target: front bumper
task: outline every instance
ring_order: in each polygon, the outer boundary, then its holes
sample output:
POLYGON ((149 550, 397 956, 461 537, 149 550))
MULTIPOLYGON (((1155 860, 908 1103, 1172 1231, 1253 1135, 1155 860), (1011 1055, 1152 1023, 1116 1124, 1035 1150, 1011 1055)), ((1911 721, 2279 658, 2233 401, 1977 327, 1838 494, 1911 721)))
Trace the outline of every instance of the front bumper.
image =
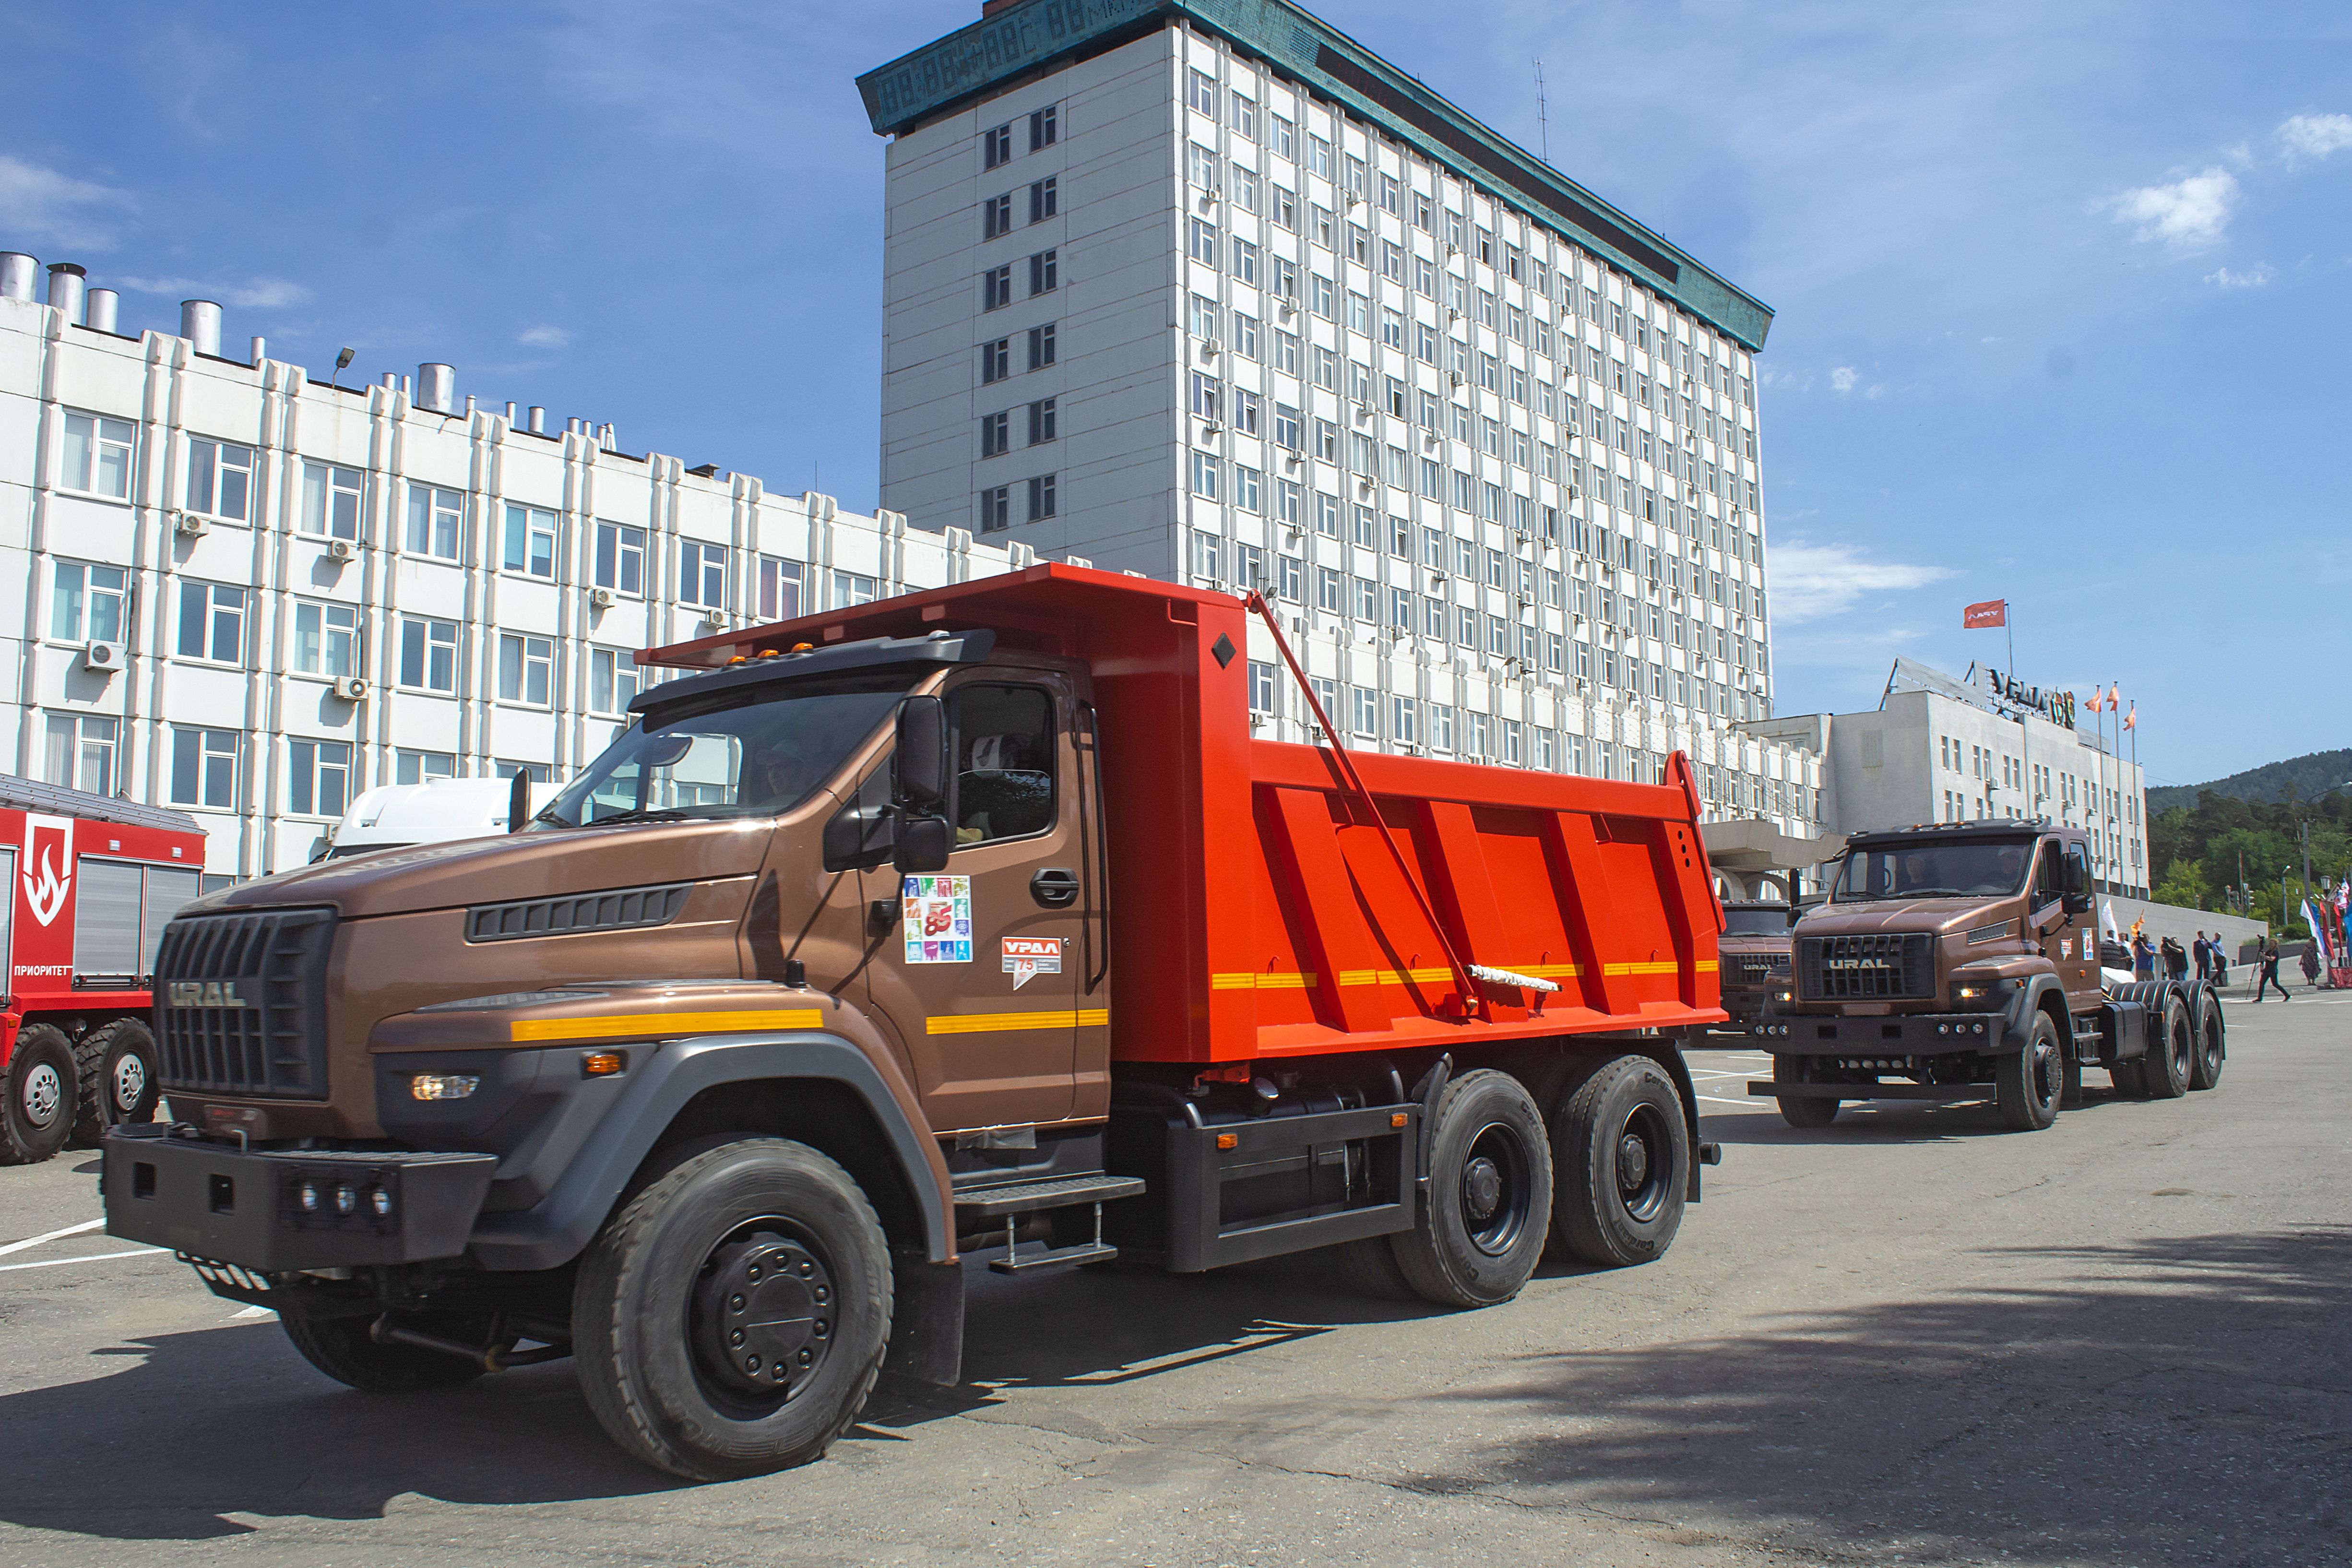
POLYGON ((1777 1055, 1843 1057, 1911 1057, 2014 1048, 2009 1019, 2004 1014, 1977 1012, 1963 1014, 1924 1014, 1864 1016, 1831 1016, 1794 1014, 1769 1014, 1749 1026, 1748 1034, 1758 1047, 1777 1055))
POLYGON ((103 1145, 101 1184, 107 1234, 263 1273, 404 1264, 457 1257, 464 1252, 499 1160, 493 1153, 363 1150, 246 1150, 198 1137, 184 1126, 131 1124, 110 1129, 103 1145))

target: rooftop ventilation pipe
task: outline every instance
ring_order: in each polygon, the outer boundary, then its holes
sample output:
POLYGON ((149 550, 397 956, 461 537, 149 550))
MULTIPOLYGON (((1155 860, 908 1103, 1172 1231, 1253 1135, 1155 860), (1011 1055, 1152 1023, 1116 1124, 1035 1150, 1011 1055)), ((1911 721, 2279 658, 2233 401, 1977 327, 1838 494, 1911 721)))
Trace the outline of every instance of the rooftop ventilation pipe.
POLYGON ((86 324, 92 329, 110 333, 118 333, 119 295, 114 289, 92 289, 88 291, 86 298, 86 324))
POLYGON ((249 341, 249 363, 255 369, 260 369, 266 357, 266 339, 261 336, 254 336, 249 341))
POLYGON ((519 407, 516 402, 509 400, 505 404, 505 418, 509 428, 514 427, 519 422, 519 407))
POLYGON ((415 381, 417 407, 446 415, 453 413, 455 402, 454 368, 447 363, 425 363, 418 366, 415 381))
POLYGON ((198 299, 182 301, 181 336, 190 341, 196 353, 218 358, 221 345, 222 307, 216 302, 198 299))
POLYGON ((537 435, 545 435, 546 412, 543 406, 532 405, 528 411, 528 432, 537 435))
POLYGON ((31 301, 34 297, 34 280, 40 265, 37 258, 25 253, 8 251, 0 253, 0 298, 31 301))
POLYGON ((47 305, 65 311, 67 322, 75 323, 82 315, 86 289, 86 269, 79 265, 68 263, 54 263, 48 268, 47 305))

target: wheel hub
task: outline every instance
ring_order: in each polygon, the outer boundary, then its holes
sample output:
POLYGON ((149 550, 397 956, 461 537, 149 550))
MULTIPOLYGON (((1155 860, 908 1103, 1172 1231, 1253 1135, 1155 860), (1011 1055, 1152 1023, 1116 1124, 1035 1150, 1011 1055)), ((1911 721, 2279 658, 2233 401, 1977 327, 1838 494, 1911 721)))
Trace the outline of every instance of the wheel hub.
POLYGON ((1630 1195, 1639 1191, 1647 1180, 1650 1163, 1650 1153, 1645 1140, 1630 1131, 1621 1137, 1618 1150, 1617 1174, 1621 1193, 1630 1195))
POLYGON ((1502 1196, 1503 1178, 1493 1160, 1481 1155, 1465 1163, 1462 1180, 1464 1203, 1468 1218, 1482 1226, 1493 1217, 1502 1196))
POLYGON ((22 1104, 27 1119, 35 1125, 46 1128, 55 1121, 64 1102, 64 1087, 61 1076, 49 1062, 36 1062, 24 1079, 21 1093, 22 1104))
POLYGON ((126 1115, 136 1109, 144 1094, 147 1079, 144 1063, 135 1053, 126 1052, 116 1062, 112 1077, 115 1103, 119 1112, 126 1115))
POLYGON ((800 1239, 756 1221, 722 1240, 707 1259, 693 1299, 692 1325, 697 1357, 706 1376, 730 1394, 773 1405, 792 1397, 821 1370, 831 1345, 836 1309, 836 1288, 821 1258, 800 1239))
POLYGON ((2032 1086, 2037 1100, 2047 1102, 2061 1092, 2059 1054, 2054 1047, 2044 1046, 2036 1047, 2032 1063, 2032 1086))

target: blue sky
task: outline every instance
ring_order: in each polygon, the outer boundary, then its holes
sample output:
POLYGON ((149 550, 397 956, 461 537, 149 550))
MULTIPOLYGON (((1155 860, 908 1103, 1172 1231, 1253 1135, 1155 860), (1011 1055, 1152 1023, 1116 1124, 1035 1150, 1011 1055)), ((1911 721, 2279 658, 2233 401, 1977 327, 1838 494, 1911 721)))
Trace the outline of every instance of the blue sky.
MULTIPOLYGON (((1552 162, 1775 307, 1762 403, 1780 709, 1871 707, 1898 651, 1952 668, 2002 656, 2000 634, 1958 629, 1963 602, 2010 598, 2021 676, 2046 686, 2118 682, 2139 704, 2141 754, 2155 782, 2189 782, 2347 742, 2352 708, 2307 656, 2343 631, 2352 566, 2346 467, 2352 378, 2352 14, 2339 5, 1791 4, 1325 0, 1318 13, 1527 145, 1538 141, 1532 59, 1544 59, 1552 162)), ((853 75, 976 17, 978 0, 870 0, 860 5, 678 4, 15 8, 0 70, 0 247, 81 262, 124 296, 124 325, 175 328, 177 300, 198 292, 225 301, 233 350, 255 333, 322 376, 348 343, 360 376, 448 360, 463 392, 617 424, 622 441, 875 505, 882 148, 859 110, 853 75)))

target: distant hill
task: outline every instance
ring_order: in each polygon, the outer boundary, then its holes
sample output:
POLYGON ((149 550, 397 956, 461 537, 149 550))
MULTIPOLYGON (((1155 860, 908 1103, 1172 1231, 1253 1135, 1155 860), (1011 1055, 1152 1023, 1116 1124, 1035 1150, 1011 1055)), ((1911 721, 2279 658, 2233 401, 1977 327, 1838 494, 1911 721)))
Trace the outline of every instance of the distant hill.
POLYGON ((2318 752, 2262 766, 2200 785, 2155 787, 2147 791, 2148 810, 2154 815, 2177 807, 2193 807, 2201 790, 2242 799, 2276 802, 2284 800, 2291 784, 2297 798, 2307 800, 2335 785, 2352 781, 2352 748, 2318 752))

